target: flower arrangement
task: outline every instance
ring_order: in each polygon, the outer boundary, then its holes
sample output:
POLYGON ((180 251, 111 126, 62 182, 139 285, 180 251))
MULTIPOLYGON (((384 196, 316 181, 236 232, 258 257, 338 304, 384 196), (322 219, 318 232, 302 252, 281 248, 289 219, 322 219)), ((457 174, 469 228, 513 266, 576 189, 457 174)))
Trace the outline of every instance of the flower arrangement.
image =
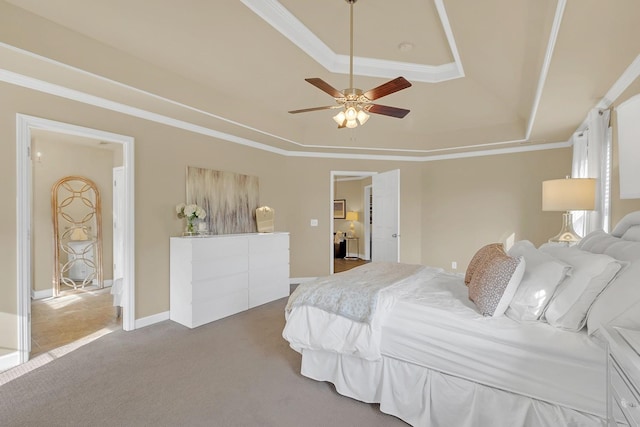
POLYGON ((204 219, 207 215, 203 208, 200 207, 196 204, 191 204, 187 205, 183 203, 179 203, 176 207, 177 218, 187 218, 187 226, 186 233, 194 233, 194 223, 195 219, 204 219))

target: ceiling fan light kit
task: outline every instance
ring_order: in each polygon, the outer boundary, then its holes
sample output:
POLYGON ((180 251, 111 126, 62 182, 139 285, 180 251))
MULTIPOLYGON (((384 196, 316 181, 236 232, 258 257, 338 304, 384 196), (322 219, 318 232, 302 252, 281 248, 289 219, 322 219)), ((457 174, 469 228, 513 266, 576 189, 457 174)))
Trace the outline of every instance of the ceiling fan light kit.
POLYGON ((333 117, 339 128, 355 128, 359 125, 364 125, 370 117, 369 113, 384 115, 399 118, 405 117, 411 110, 375 104, 371 101, 410 87, 411 83, 401 76, 366 92, 353 87, 353 5, 358 0, 345 0, 350 6, 350 59, 349 88, 339 91, 319 78, 307 78, 306 81, 335 98, 336 105, 288 111, 292 114, 329 109, 340 109, 340 112, 333 117))

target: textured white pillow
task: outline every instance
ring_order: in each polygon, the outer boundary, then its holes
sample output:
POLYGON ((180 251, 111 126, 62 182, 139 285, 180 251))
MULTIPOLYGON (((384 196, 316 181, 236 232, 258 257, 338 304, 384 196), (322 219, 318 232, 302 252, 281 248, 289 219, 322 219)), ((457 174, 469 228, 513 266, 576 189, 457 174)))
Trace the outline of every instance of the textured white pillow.
POLYGON ((605 249, 615 242, 619 241, 619 238, 614 237, 607 233, 601 230, 600 230, 587 234, 577 245, 577 247, 582 250, 594 253, 604 253, 605 249))
POLYGON ((621 264, 613 258, 607 255, 590 253, 575 247, 566 247, 548 246, 542 245, 541 250, 572 266, 572 270, 570 274, 557 289, 544 314, 545 319, 553 326, 572 331, 579 331, 585 325, 587 313, 595 300, 621 268, 621 264))
POLYGON ((622 239, 630 241, 639 242, 640 242, 640 225, 636 225, 628 228, 626 232, 622 235, 622 239))
POLYGON ((522 256, 525 261, 525 271, 514 297, 510 303, 506 315, 514 320, 535 321, 539 319, 558 286, 565 278, 571 266, 546 253, 540 251, 529 241, 523 240, 515 243, 507 254, 513 257, 522 256))
POLYGON ((621 219, 610 234, 616 237, 620 237, 631 227, 636 225, 640 225, 640 211, 636 211, 628 214, 621 219))
POLYGON ((623 262, 628 261, 629 265, 622 269, 611 283, 596 300, 588 313, 587 322, 588 334, 593 334, 603 325, 609 324, 634 329, 640 329, 640 285, 639 281, 640 275, 640 242, 630 241, 614 238, 614 242, 605 249, 604 253, 623 262))

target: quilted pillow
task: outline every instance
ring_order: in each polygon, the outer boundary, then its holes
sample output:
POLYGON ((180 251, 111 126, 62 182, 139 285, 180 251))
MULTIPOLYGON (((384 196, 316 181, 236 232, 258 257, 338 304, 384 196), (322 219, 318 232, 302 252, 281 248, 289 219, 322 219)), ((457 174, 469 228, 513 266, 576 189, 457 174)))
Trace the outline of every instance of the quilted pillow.
POLYGON ((571 268, 569 264, 558 260, 550 255, 540 251, 529 241, 523 240, 515 243, 508 253, 511 257, 522 256, 525 261, 525 271, 517 291, 506 312, 507 316, 515 320, 530 321, 535 321, 540 318, 559 284, 564 280, 571 268))
POLYGON ((640 225, 640 211, 636 211, 628 214, 623 217, 614 228, 611 234, 615 237, 622 237, 629 228, 635 225, 640 225))
POLYGON ((469 297, 476 305, 483 316, 498 316, 504 314, 515 293, 524 273, 525 267, 525 260, 521 257, 514 258, 507 255, 502 251, 502 253, 496 252, 479 267, 475 271, 468 286, 469 288, 469 297))
POLYGON ((492 257, 497 254, 504 254, 503 243, 491 243, 480 248, 475 254, 471 260, 467 268, 464 281, 467 286, 471 281, 472 277, 476 270, 486 262, 486 260, 492 257))
POLYGON ((622 235, 622 239, 629 241, 640 242, 640 225, 636 225, 628 228, 626 232, 622 235))
POLYGON ((556 327, 577 332, 585 325, 587 313, 597 297, 601 293, 622 267, 621 263, 608 255, 590 253, 574 247, 559 247, 542 245, 540 249, 573 267, 570 275, 558 288, 547 308, 544 315, 549 324, 556 327))

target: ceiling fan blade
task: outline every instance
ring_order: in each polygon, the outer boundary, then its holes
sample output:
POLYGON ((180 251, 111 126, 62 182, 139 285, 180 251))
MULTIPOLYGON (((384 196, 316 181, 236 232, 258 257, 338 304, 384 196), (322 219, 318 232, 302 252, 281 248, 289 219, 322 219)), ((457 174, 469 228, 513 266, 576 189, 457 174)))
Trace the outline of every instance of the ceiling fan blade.
POLYGON ((289 111, 289 113, 294 114, 322 110, 339 108, 343 107, 339 105, 335 105, 333 106, 329 106, 315 107, 303 109, 289 111))
POLYGON ((393 117, 398 118, 404 118, 411 110, 394 107, 375 104, 368 104, 362 108, 371 113, 379 114, 393 117))
POLYGON ((333 87, 321 79, 319 78, 307 78, 306 81, 315 86, 321 90, 335 98, 343 98, 344 94, 333 87))
POLYGON ((364 96, 370 100, 374 100, 388 95, 407 88, 413 85, 403 77, 399 77, 395 79, 383 84, 364 93, 364 96))

